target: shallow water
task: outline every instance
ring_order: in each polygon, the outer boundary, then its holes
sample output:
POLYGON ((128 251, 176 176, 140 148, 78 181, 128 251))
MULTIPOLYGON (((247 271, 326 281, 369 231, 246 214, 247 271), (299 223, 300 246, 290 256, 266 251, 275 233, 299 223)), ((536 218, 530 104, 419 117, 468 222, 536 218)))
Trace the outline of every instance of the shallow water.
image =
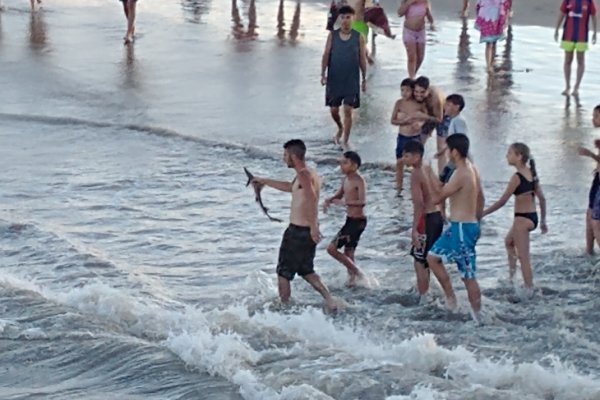
MULTIPOLYGON (((406 61, 401 43, 378 38, 378 64, 370 71, 369 88, 357 117, 352 141, 367 163, 363 172, 369 183, 369 224, 357 253, 359 265, 371 276, 372 289, 345 290, 343 270, 323 250, 344 219, 341 209, 320 217, 325 240, 317 251, 317 269, 336 296, 348 303, 345 311, 333 317, 322 314, 318 297, 303 282, 293 281, 294 306, 282 310, 277 302, 274 268, 283 224, 270 223, 257 209, 241 168, 283 179, 292 177, 281 163, 281 142, 293 137, 306 138, 312 161, 324 178, 324 193, 333 192, 341 180, 334 164, 339 154, 328 142, 332 131, 318 78, 326 4, 267 1, 256 4, 256 22, 249 25, 251 1, 237 1, 239 20, 231 2, 140 1, 139 40, 133 47, 120 46, 124 22, 116 2, 55 0, 33 19, 24 4, 5 1, 9 9, 0 15, 0 165, 4 173, 0 175, 0 295, 1 397, 15 399, 47 398, 74 399, 118 398, 291 399, 600 399, 598 273, 593 261, 582 256, 583 218, 592 165, 575 155, 575 146, 592 142, 590 115, 599 88, 597 64, 590 62, 580 102, 566 108, 562 90, 561 54, 546 28, 514 26, 508 42, 498 47, 500 75, 488 82, 476 31, 459 20, 442 20, 431 34, 423 72, 446 91, 465 94, 475 162, 481 167, 487 200, 499 197, 511 172, 504 159, 506 146, 517 139, 531 144, 549 203, 549 235, 532 234, 532 249, 538 295, 522 303, 507 284, 503 238, 512 219, 509 206, 487 219, 478 250, 479 275, 488 324, 477 328, 468 316, 466 296, 454 268, 450 267, 461 307, 459 315, 446 315, 436 286, 430 304, 417 306, 413 290, 412 261, 408 255, 411 201, 394 197, 392 171, 394 135, 388 121, 406 61)), ((263 197, 275 216, 287 217, 289 196, 266 190, 263 197)))

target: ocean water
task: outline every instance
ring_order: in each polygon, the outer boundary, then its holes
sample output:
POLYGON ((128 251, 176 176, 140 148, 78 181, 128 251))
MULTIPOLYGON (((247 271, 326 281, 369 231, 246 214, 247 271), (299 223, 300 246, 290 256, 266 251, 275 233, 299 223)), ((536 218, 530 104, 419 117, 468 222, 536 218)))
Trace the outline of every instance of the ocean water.
MULTIPOLYGON (((334 128, 325 109, 319 75, 327 1, 139 1, 138 41, 131 47, 121 46, 124 22, 118 1, 55 0, 31 17, 27 2, 4 0, 8 9, 0 14, 0 386, 1 399, 420 399, 512 399, 543 400, 600 399, 599 274, 595 259, 583 256, 584 215, 593 164, 575 155, 577 145, 592 143, 591 111, 600 87, 595 48, 588 55, 588 69, 580 100, 562 98, 562 56, 548 28, 513 26, 507 41, 498 46, 498 74, 489 80, 484 72, 483 50, 471 23, 440 15, 436 32, 428 32, 428 53, 422 72, 445 91, 462 93, 468 102, 464 114, 470 126, 474 160, 481 170, 488 202, 500 197, 512 172, 503 158, 508 145, 517 139, 531 145, 548 202, 549 235, 532 232, 532 259, 538 292, 531 301, 523 301, 508 283, 503 240, 513 218, 510 205, 484 221, 478 263, 487 325, 477 327, 470 319, 466 294, 453 266, 449 267, 459 301, 459 314, 447 315, 436 283, 429 304, 417 305, 414 289, 414 272, 408 251, 412 207, 409 199, 397 199, 393 188, 394 132, 388 119, 406 68, 402 43, 378 37, 376 65, 369 71, 368 89, 355 119, 352 142, 366 161, 363 173, 368 182, 369 224, 357 251, 357 262, 370 278, 370 287, 345 289, 345 270, 327 255, 324 248, 345 220, 340 208, 320 217, 325 240, 317 247, 316 270, 346 308, 336 315, 324 315, 319 296, 300 279, 293 282, 294 305, 283 308, 278 303, 274 269, 284 224, 270 223, 257 207, 242 169, 286 180, 293 176, 281 162, 281 143, 295 136, 307 140, 310 160, 324 179, 323 195, 336 190, 341 178, 335 162, 340 153, 329 142, 334 128)), ((263 198, 274 216, 288 218, 289 196, 267 189, 263 198)), ((391 19, 398 32, 400 20, 391 19)))

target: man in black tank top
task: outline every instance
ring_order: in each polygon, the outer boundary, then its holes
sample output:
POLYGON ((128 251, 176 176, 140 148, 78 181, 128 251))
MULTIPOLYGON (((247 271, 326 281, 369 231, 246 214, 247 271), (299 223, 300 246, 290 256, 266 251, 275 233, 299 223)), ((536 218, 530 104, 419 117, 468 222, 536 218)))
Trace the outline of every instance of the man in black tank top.
POLYGON ((351 29, 355 11, 349 6, 344 6, 339 9, 339 17, 341 21, 341 28, 329 33, 322 60, 321 84, 326 86, 326 106, 330 107, 332 117, 338 128, 334 138, 335 142, 345 147, 348 143, 352 122, 352 110, 360 106, 361 75, 362 71, 362 90, 365 91, 366 64, 365 41, 361 34, 351 29), (343 105, 344 118, 343 123, 338 108, 343 105))

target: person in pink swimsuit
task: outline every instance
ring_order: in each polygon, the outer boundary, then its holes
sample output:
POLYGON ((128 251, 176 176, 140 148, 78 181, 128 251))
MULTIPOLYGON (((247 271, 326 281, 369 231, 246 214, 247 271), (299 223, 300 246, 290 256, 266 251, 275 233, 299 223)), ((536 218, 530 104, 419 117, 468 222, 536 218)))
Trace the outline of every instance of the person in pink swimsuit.
POLYGON ((503 40, 506 36, 506 31, 508 26, 510 13, 512 6, 512 0, 478 0, 476 4, 477 16, 474 27, 480 31, 480 43, 486 43, 486 48, 485 52, 486 60, 486 68, 489 74, 494 72, 493 66, 496 44, 499 40, 503 40))
POLYGON ((426 32, 425 30, 426 18, 433 27, 433 17, 431 11, 431 6, 429 0, 403 0, 398 10, 398 16, 405 17, 403 33, 403 41, 405 45, 407 53, 407 66, 408 74, 411 79, 415 79, 417 72, 422 64, 425 56, 426 32))

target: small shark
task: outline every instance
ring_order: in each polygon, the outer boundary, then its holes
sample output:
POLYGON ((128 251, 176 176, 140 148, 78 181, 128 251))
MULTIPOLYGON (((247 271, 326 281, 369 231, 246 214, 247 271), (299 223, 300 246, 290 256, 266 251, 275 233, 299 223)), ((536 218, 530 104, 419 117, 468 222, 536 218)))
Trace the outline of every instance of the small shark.
POLYGON ((252 181, 254 178, 253 174, 250 173, 246 167, 243 168, 248 178, 248 183, 247 181, 246 187, 252 183, 254 189, 256 202, 258 202, 262 210, 267 217, 272 221, 278 222, 282 222, 282 220, 270 216, 267 209, 263 204, 261 196, 261 192, 264 186, 258 183, 253 183, 252 181))

